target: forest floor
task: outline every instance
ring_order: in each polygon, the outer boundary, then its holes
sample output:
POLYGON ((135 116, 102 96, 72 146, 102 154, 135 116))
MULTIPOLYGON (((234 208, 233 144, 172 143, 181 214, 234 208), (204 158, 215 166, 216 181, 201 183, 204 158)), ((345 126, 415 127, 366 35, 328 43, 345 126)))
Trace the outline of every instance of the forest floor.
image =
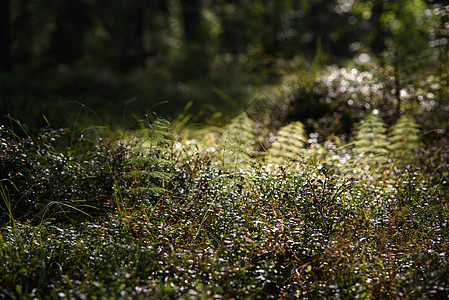
POLYGON ((158 100, 143 113, 132 99, 124 96, 120 107, 102 115, 90 99, 88 106, 78 99, 63 102, 57 95, 40 105, 41 112, 48 108, 51 112, 37 117, 25 109, 22 119, 13 115, 29 102, 15 102, 6 126, 0 126, 0 298, 75 299, 200 299, 359 298, 440 298, 449 296, 449 238, 448 145, 445 131, 444 105, 437 107, 430 94, 438 95, 431 84, 420 92, 429 99, 404 105, 404 118, 395 117, 395 101, 375 96, 381 92, 380 80, 388 89, 388 76, 350 69, 329 68, 310 78, 311 72, 289 73, 273 84, 265 85, 245 79, 225 90, 225 80, 211 79, 206 90, 199 87, 205 83, 174 83, 162 88, 149 87, 145 95, 158 100), (151 109, 166 105, 165 96, 178 110, 166 119, 151 114, 151 109), (72 106, 70 116, 58 113, 72 106), (370 103, 366 102, 366 88, 370 93, 370 103))

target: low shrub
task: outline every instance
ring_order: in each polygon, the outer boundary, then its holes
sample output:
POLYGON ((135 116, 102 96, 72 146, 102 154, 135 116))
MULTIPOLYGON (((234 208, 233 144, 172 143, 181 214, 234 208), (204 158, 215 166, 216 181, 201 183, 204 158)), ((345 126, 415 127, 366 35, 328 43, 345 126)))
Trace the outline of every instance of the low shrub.
POLYGON ((35 222, 51 218, 70 220, 82 215, 86 216, 102 214, 110 205, 109 201, 114 192, 114 180, 123 167, 122 163, 123 149, 114 149, 105 142, 99 142, 90 149, 81 154, 71 154, 68 150, 62 151, 56 150, 58 143, 67 132, 63 130, 44 129, 40 133, 23 137, 18 136, 11 130, 3 126, 0 130, 0 174, 2 190, 1 205, 3 209, 1 213, 2 222, 10 218, 23 221, 29 220, 35 222))

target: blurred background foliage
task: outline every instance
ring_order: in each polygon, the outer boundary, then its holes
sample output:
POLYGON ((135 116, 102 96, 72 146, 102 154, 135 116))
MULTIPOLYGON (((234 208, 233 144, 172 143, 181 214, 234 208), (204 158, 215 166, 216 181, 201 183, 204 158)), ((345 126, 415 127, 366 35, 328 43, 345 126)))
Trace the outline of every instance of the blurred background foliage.
POLYGON ((33 128, 43 127, 49 122, 55 127, 71 127, 74 123, 91 124, 95 122, 114 127, 132 127, 148 114, 154 112, 171 120, 181 113, 189 116, 193 122, 222 124, 244 111, 253 118, 277 128, 292 120, 304 122, 308 131, 318 131, 324 128, 342 133, 350 132, 354 123, 364 117, 367 111, 378 110, 390 126, 406 111, 413 114, 425 131, 440 127, 440 133, 446 133, 449 102, 447 98, 449 8, 444 1, 428 0, 241 0, 113 0, 60 0, 50 1, 0 0, 0 114, 4 123, 7 115, 21 120, 33 128))

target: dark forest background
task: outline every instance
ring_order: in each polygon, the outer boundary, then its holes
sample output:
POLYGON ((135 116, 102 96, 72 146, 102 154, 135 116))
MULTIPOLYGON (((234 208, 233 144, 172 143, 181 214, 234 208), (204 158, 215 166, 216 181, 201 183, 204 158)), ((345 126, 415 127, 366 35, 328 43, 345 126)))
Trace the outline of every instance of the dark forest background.
MULTIPOLYGON (((79 110, 84 108, 86 118, 111 125, 132 125, 144 115, 153 112, 172 118, 190 108, 194 121, 225 120, 248 107, 254 97, 254 90, 277 82, 293 69, 312 85, 317 76, 329 65, 347 66, 356 65, 358 69, 369 69, 392 80, 392 87, 389 91, 396 100, 389 115, 399 115, 404 106, 400 91, 411 84, 415 86, 437 84, 437 112, 447 104, 449 6, 444 1, 402 0, 241 0, 137 0, 133 1, 71 0, 48 1, 0 0, 0 68, 0 114, 5 122, 7 116, 20 119, 32 127, 43 127, 49 121, 54 127, 69 126, 75 121, 80 122, 79 110)), ((301 105, 310 106, 310 97, 303 97, 301 105)))

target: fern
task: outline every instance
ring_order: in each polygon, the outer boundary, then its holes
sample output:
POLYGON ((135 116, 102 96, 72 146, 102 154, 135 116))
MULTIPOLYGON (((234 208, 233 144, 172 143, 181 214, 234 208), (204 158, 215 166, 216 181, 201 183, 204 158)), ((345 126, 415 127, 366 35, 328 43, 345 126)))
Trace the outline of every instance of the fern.
POLYGON ((231 121, 229 125, 225 127, 224 131, 221 138, 220 145, 218 146, 222 169, 235 169, 242 167, 247 163, 254 152, 251 148, 256 142, 256 134, 254 122, 248 117, 246 113, 242 113, 231 121))
POLYGON ((131 167, 125 176, 133 180, 132 189, 140 193, 146 193, 155 196, 167 192, 167 185, 172 175, 171 171, 175 165, 174 146, 174 142, 175 138, 172 132, 170 124, 167 120, 158 117, 150 126, 149 130, 144 130, 139 144, 135 147, 133 156, 127 160, 127 164, 131 167))
POLYGON ((276 159, 284 158, 285 159, 297 160, 304 150, 304 146, 306 142, 304 125, 301 122, 297 121, 289 124, 281 128, 278 132, 276 140, 272 145, 270 152, 271 156, 276 159))
POLYGON ((404 115, 400 117, 396 123, 392 128, 389 138, 390 144, 390 148, 396 157, 403 157, 410 156, 414 150, 419 147, 420 139, 420 131, 419 126, 413 118, 413 117, 404 115))
POLYGON ((375 161, 382 161, 386 160, 385 156, 389 154, 389 144, 387 138, 387 126, 379 116, 375 114, 370 114, 361 121, 358 131, 355 137, 356 152, 363 155, 371 158, 375 161))

